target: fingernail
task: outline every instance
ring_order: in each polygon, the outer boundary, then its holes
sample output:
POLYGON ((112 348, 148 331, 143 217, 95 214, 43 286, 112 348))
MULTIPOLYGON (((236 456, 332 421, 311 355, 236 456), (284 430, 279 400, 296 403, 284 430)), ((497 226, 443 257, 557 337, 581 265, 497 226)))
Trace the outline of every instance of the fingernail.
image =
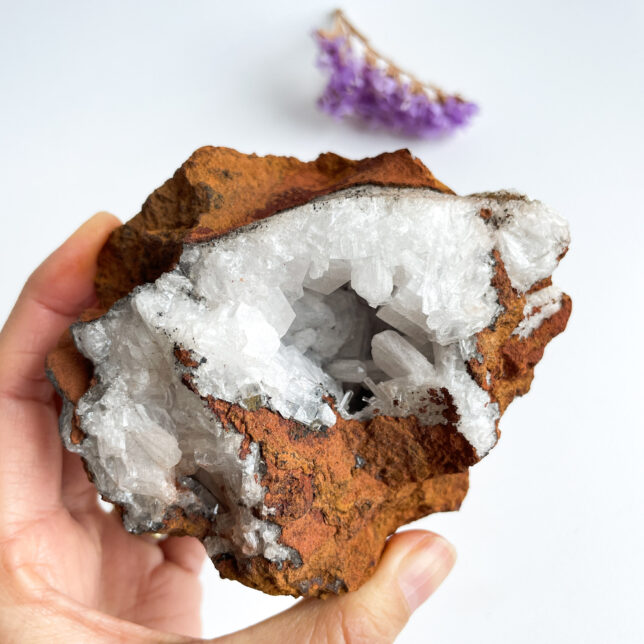
POLYGON ((456 557, 455 551, 449 542, 437 535, 432 535, 421 540, 401 561, 398 574, 398 582, 411 612, 415 611, 435 590, 447 576, 454 564, 456 557))

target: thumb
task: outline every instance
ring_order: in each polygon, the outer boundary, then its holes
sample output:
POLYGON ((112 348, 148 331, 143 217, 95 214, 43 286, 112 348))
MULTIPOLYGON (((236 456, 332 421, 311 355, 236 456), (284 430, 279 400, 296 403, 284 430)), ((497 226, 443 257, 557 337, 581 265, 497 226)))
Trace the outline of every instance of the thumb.
POLYGON ((289 610, 247 629, 216 640, 222 644, 262 643, 283 642, 285 633, 289 633, 289 641, 318 643, 327 642, 385 644, 393 641, 405 625, 413 611, 428 598, 447 576, 455 561, 455 552, 452 546, 439 535, 427 531, 413 530, 394 535, 389 541, 374 575, 357 591, 325 600, 311 599, 302 601, 289 610))

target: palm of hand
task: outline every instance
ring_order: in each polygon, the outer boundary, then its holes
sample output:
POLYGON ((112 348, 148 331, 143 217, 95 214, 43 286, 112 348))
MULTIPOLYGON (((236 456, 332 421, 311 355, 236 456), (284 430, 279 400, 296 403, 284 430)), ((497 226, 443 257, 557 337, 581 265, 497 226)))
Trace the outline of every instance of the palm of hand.
POLYGON ((88 481, 85 473, 72 455, 65 455, 64 464, 72 470, 73 489, 67 484, 60 506, 26 520, 4 545, 2 555, 6 565, 23 576, 26 592, 37 589, 48 596, 52 591, 87 607, 158 630, 198 635, 200 626, 199 609, 200 590, 198 574, 203 556, 203 548, 196 540, 173 538, 161 542, 128 534, 123 528, 117 512, 106 513, 98 506, 95 489, 88 481))

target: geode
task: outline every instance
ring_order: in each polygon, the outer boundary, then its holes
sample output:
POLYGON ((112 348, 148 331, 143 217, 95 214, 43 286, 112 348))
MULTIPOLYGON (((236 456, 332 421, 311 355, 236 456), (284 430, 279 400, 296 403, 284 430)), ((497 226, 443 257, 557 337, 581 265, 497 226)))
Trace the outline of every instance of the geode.
POLYGON ((355 162, 329 153, 308 164, 286 157, 243 155, 228 148, 201 148, 145 202, 138 216, 114 231, 100 254, 96 281, 99 309, 85 311, 48 357, 48 372, 64 401, 59 426, 66 448, 79 454, 101 495, 118 507, 127 530, 197 536, 222 575, 272 594, 320 596, 357 589, 374 570, 387 538, 398 526, 433 512, 458 509, 467 491, 469 469, 497 443, 499 418, 514 397, 526 393, 546 344, 565 328, 571 309, 571 299, 552 284, 550 275, 569 246, 567 223, 545 205, 509 191, 458 197, 405 150, 355 162))

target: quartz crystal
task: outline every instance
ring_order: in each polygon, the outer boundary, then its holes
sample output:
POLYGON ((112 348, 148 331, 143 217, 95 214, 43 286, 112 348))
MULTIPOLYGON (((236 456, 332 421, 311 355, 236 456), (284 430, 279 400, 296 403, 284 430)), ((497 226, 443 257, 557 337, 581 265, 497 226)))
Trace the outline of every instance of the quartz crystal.
POLYGON ((49 358, 49 372, 64 398, 60 432, 67 448, 81 455, 101 495, 120 507, 126 529, 198 535, 221 572, 267 592, 316 595, 352 590, 368 577, 387 537, 398 525, 429 512, 457 508, 465 492, 467 468, 486 455, 498 440, 498 419, 514 395, 525 392, 546 343, 565 326, 571 302, 549 279, 569 243, 567 223, 542 203, 505 192, 460 197, 450 192, 405 152, 356 163, 328 155, 309 165, 290 159, 246 157, 223 149, 203 148, 145 203, 142 213, 114 235, 101 254, 97 284, 102 310, 85 313, 49 358))

